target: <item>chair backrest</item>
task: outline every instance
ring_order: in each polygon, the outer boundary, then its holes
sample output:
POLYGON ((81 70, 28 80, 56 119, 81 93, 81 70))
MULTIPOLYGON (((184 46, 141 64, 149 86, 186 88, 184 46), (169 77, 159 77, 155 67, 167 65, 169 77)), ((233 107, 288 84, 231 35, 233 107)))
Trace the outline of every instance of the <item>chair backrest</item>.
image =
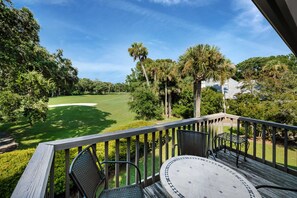
POLYGON ((179 155, 193 155, 202 157, 206 157, 207 155, 207 151, 206 144, 207 138, 206 138, 208 134, 196 131, 184 130, 179 130, 177 131, 178 147, 179 155))
POLYGON ((104 189, 105 181, 105 176, 92 146, 89 146, 86 148, 78 154, 72 162, 69 172, 70 176, 79 190, 81 194, 88 198, 92 198, 95 197, 98 189, 104 189))

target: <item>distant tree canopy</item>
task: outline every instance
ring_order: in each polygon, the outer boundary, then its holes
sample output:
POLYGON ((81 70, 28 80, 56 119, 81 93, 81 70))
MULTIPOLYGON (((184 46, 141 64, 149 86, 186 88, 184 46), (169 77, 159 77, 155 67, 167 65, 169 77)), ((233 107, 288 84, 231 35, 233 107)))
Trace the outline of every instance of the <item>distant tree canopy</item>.
POLYGON ((104 82, 97 80, 93 80, 86 78, 81 78, 75 86, 73 93, 73 94, 77 95, 90 94, 98 94, 96 95, 108 94, 112 92, 127 92, 128 90, 128 86, 124 83, 116 83, 104 82))
POLYGON ((292 53, 288 55, 271 56, 267 57, 256 57, 250 58, 236 65, 237 71, 234 77, 236 80, 240 80, 244 79, 246 75, 251 76, 255 79, 259 78, 259 74, 261 73, 263 67, 270 61, 277 61, 285 65, 287 65, 288 69, 292 71, 293 73, 297 74, 297 59, 292 53))

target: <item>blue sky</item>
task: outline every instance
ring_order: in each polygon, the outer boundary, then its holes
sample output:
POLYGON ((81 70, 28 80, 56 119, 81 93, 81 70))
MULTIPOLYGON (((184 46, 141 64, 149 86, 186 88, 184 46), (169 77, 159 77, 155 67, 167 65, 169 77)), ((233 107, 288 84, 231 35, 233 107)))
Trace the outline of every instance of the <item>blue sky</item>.
POLYGON ((176 60, 185 52, 188 47, 198 44, 208 44, 218 46, 224 55, 236 64, 250 57, 286 54, 291 52, 250 0, 12 0, 16 7, 28 7, 33 13, 41 27, 40 34, 41 45, 47 48, 50 52, 54 52, 58 49, 63 49, 65 57, 71 59, 73 64, 79 71, 79 76, 109 82, 124 82, 126 77, 135 65, 127 50, 133 42, 141 42, 147 47, 149 52, 148 57, 155 59, 169 58, 176 60))

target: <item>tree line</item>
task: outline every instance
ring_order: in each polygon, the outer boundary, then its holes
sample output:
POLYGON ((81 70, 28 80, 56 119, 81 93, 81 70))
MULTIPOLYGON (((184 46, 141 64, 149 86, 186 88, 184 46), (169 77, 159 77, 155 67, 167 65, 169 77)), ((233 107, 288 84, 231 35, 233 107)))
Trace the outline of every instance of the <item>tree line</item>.
POLYGON ((105 94, 109 94, 115 92, 127 92, 129 91, 128 87, 126 83, 119 83, 103 82, 99 80, 93 80, 86 78, 80 78, 78 82, 74 87, 74 90, 72 91, 72 95, 94 94, 102 95, 105 94))
POLYGON ((131 111, 136 112, 138 118, 150 119, 155 118, 161 118, 163 113, 167 117, 174 115, 180 117, 197 117, 207 114, 214 113, 225 106, 224 94, 216 93, 214 89, 205 90, 208 94, 214 98, 220 98, 213 104, 205 103, 201 113, 201 108, 202 81, 211 79, 219 81, 222 86, 231 76, 235 75, 235 66, 220 51, 218 47, 205 44, 201 44, 188 48, 186 52, 180 56, 177 62, 170 59, 161 59, 153 60, 148 57, 148 49, 141 43, 133 43, 128 50, 131 57, 133 57, 134 61, 138 60, 136 67, 132 69, 132 73, 126 77, 126 82, 130 88, 133 100, 129 103, 131 111))
POLYGON ((284 55, 265 57, 256 57, 245 60, 237 65, 237 72, 234 77, 235 78, 242 82, 242 93, 236 95, 236 100, 228 100, 229 112, 233 114, 265 120, 278 122, 293 125, 297 125, 297 58, 292 54, 284 55))
POLYGON ((267 57, 255 57, 244 61, 236 65, 232 64, 230 60, 220 53, 219 48, 205 44, 201 44, 188 48, 184 54, 179 57, 178 61, 174 61, 169 59, 163 59, 153 60, 148 57, 148 49, 141 43, 133 43, 128 50, 129 53, 137 63, 131 74, 127 76, 126 81, 130 88, 132 99, 129 104, 132 111, 136 112, 138 118, 147 119, 160 118, 164 115, 169 118, 172 115, 185 118, 221 112, 225 112, 242 116, 271 121, 295 125, 297 124, 297 75, 297 59, 293 54, 267 57), (222 86, 230 77, 242 83, 241 92, 235 95, 235 98, 226 100, 224 96, 223 88, 221 93, 214 89, 210 88, 201 89, 201 81, 211 79, 218 82, 222 86))

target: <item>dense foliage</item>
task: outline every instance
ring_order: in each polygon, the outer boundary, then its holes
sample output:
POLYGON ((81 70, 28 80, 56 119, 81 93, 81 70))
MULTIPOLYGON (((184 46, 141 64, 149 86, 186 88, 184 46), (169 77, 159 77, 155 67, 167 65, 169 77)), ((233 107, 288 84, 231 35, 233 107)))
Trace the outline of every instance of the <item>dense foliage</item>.
MULTIPOLYGON (((217 113, 222 111, 222 94, 218 92, 214 89, 209 87, 202 89, 202 97, 203 95, 201 102, 201 115, 207 115, 217 113)), ((193 104, 193 91, 190 89, 186 89, 181 92, 178 97, 178 103, 174 104, 173 109, 173 115, 184 118, 189 118, 193 117, 193 109, 194 111, 193 104)))
POLYGON ((179 58, 179 65, 182 76, 191 76, 193 79, 193 84, 194 106, 194 117, 200 117, 201 89, 203 80, 208 80, 212 79, 216 81, 220 81, 222 85, 227 77, 227 72, 232 71, 231 62, 223 56, 220 52, 218 47, 214 46, 200 44, 193 47, 188 48, 186 52, 179 58))
POLYGON ((93 94, 101 95, 104 94, 109 94, 112 92, 127 92, 128 90, 128 86, 124 83, 115 83, 115 84, 108 82, 104 82, 97 80, 93 80, 86 78, 81 78, 75 86, 73 93, 74 95, 93 94))
POLYGON ((29 161, 35 149, 29 149, 25 150, 20 150, 1 154, 0 161, 1 166, 0 167, 0 187, 1 197, 10 197, 18 181, 29 161))
MULTIPOLYGON (((223 95, 220 95, 221 99, 218 101, 208 100, 215 103, 202 107, 201 113, 200 112, 201 90, 201 84, 202 80, 210 79, 219 80, 221 85, 234 74, 235 69, 229 60, 224 57, 216 46, 202 45, 198 45, 188 49, 184 55, 180 56, 178 63, 170 59, 161 59, 153 60, 147 57, 140 62, 136 64, 136 67, 132 69, 132 73, 127 76, 126 82, 129 86, 129 89, 132 93, 132 104, 141 99, 141 98, 137 92, 138 98, 133 97, 133 93, 146 82, 148 78, 147 88, 146 92, 150 92, 158 97, 159 103, 163 108, 163 115, 169 118, 173 114, 178 117, 192 117, 194 113, 196 115, 211 113, 223 112, 224 100, 223 95), (217 102, 221 103, 217 108, 217 102), (194 105, 192 104, 194 99, 194 105), (147 77, 144 78, 145 74, 147 77)), ((139 118, 145 118, 144 114, 140 114, 137 108, 132 108, 130 109, 137 113, 139 118)), ((153 109, 149 109, 145 110, 148 112, 154 111, 153 109)), ((206 95, 210 94, 213 97, 212 93, 207 92, 206 95)), ((129 48, 129 53, 132 48, 129 48)), ((139 101, 140 103, 145 101, 139 101)), ((152 105, 148 107, 153 107, 152 105)))
POLYGON ((156 119, 160 119, 162 114, 162 111, 159 104, 158 97, 148 89, 142 87, 138 87, 132 94, 133 100, 129 102, 130 109, 135 112, 136 112, 137 116, 137 118, 148 120, 156 118, 156 119))
POLYGON ((229 105, 229 112, 237 115, 272 121, 294 125, 297 125, 297 107, 296 109, 297 101, 297 59, 291 53, 290 55, 284 56, 258 57, 249 59, 238 64, 237 66, 241 74, 237 73, 237 77, 240 78, 243 84, 242 89, 242 93, 237 95, 235 100, 228 101, 229 105))
POLYGON ((30 124, 40 120, 44 120, 46 116, 48 96, 70 93, 78 79, 76 70, 69 59, 63 58, 62 50, 57 50, 57 53, 51 54, 44 48, 40 45, 38 33, 40 28, 29 9, 25 8, 18 9, 14 8, 9 0, 1 0, 0 3, 0 89, 0 121, 13 121, 23 116, 27 118, 30 124))

